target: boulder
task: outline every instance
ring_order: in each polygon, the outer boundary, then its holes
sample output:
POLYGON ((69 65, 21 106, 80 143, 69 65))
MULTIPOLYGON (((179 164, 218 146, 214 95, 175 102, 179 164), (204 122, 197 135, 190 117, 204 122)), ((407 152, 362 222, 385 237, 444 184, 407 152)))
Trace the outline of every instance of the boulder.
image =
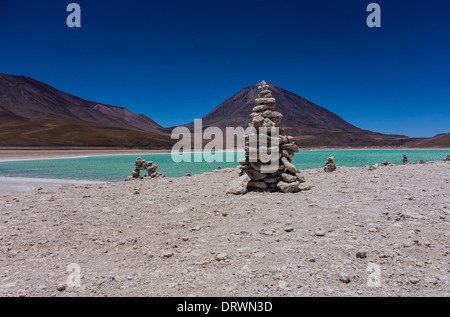
POLYGON ((250 176, 246 173, 241 176, 233 181, 230 185, 227 191, 227 194, 240 195, 246 194, 248 185, 251 180, 250 176))
POLYGON ((288 183, 292 183, 298 181, 297 176, 285 173, 284 173, 282 174, 281 175, 281 176, 284 182, 288 183))
POLYGON ((275 104, 275 98, 256 98, 255 100, 256 104, 275 104))
POLYGON ((267 188, 267 184, 263 181, 252 181, 248 183, 248 186, 254 188, 262 189, 266 189, 267 188))
POLYGON ((281 182, 278 183, 277 186, 282 192, 287 193, 294 193, 299 191, 299 188, 300 182, 296 181, 298 182, 289 183, 281 181, 281 182))
POLYGON ((281 162, 286 169, 290 172, 294 174, 298 173, 297 172, 297 170, 293 164, 288 161, 285 157, 282 157, 281 160, 281 162))

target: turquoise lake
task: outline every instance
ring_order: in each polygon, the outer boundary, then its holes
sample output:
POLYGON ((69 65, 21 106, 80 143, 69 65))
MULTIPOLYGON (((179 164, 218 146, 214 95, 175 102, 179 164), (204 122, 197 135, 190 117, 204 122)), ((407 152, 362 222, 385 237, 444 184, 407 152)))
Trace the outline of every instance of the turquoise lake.
MULTIPOLYGON (((131 174, 137 155, 121 155, 119 156, 102 156, 77 158, 0 162, 0 176, 15 177, 48 178, 103 181, 121 181, 131 174)), ((407 155, 410 163, 416 162, 422 159, 426 161, 442 160, 450 151, 446 150, 321 150, 319 151, 301 151, 294 156, 293 162, 298 169, 312 169, 323 165, 329 155, 334 155, 336 166, 361 167, 367 165, 372 165, 387 160, 393 164, 401 164, 403 153, 407 155)), ((234 162, 190 163, 174 163, 170 154, 144 154, 139 156, 143 159, 154 162, 158 167, 158 171, 169 177, 180 177, 187 173, 198 174, 216 169, 219 164, 223 168, 238 166, 237 160, 245 156, 242 152, 233 152, 234 162)), ((219 153, 221 157, 225 158, 225 153, 219 153)))

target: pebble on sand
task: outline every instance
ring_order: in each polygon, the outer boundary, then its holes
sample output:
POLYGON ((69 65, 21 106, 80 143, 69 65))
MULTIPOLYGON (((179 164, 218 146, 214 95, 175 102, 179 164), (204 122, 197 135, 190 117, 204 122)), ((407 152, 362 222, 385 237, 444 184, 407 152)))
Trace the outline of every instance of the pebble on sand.
POLYGON ((339 280, 344 283, 346 284, 350 283, 350 279, 348 275, 345 273, 340 273, 339 276, 339 280))
POLYGON ((325 230, 321 229, 323 228, 320 228, 316 229, 314 233, 315 235, 320 237, 325 236, 326 233, 325 230))

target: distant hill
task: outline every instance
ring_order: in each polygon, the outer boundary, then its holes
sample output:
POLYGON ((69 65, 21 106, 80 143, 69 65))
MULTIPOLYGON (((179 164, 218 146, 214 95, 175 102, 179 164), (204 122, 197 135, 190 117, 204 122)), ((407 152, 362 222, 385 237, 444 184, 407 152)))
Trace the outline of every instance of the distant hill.
MULTIPOLYGON (((292 135, 300 145, 305 146, 396 146, 403 145, 412 139, 403 135, 389 135, 363 130, 349 123, 337 115, 293 93, 273 85, 269 85, 277 104, 276 110, 284 115, 280 126, 285 128, 288 135, 292 135)), ((255 104, 255 99, 258 93, 257 85, 247 87, 228 99, 202 118, 203 127, 216 126, 221 128, 237 126, 247 127, 250 120, 250 115, 255 104)), ((184 125, 192 129, 193 122, 184 125)))
POLYGON ((65 93, 45 84, 28 77, 0 74, 0 145, 13 146, 49 146, 53 145, 78 146, 148 146, 152 147, 169 146, 172 142, 166 133, 160 131, 161 126, 145 115, 134 113, 124 108, 112 106, 84 100, 75 96, 65 93))
POLYGON ((429 138, 419 138, 414 140, 407 143, 406 144, 408 147, 417 148, 448 147, 450 147, 450 133, 446 133, 448 134, 439 134, 433 137, 429 138))

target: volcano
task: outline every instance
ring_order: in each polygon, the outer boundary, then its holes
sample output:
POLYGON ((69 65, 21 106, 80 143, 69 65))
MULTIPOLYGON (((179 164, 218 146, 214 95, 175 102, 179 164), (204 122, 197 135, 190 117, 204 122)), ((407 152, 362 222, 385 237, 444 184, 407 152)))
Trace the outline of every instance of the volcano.
MULTIPOLYGON (((322 107, 315 104, 310 101, 282 88, 268 84, 277 104, 275 110, 283 114, 281 127, 285 129, 287 135, 292 135, 301 146, 349 146, 353 147, 374 146, 400 146, 413 139, 403 135, 388 135, 361 129, 351 124, 335 114, 322 107)), ((221 128, 242 126, 246 128, 251 120, 249 116, 252 112, 258 93, 257 84, 245 88, 218 106, 202 118, 203 129, 213 126, 221 128)), ((183 126, 193 129, 193 121, 183 126)))

